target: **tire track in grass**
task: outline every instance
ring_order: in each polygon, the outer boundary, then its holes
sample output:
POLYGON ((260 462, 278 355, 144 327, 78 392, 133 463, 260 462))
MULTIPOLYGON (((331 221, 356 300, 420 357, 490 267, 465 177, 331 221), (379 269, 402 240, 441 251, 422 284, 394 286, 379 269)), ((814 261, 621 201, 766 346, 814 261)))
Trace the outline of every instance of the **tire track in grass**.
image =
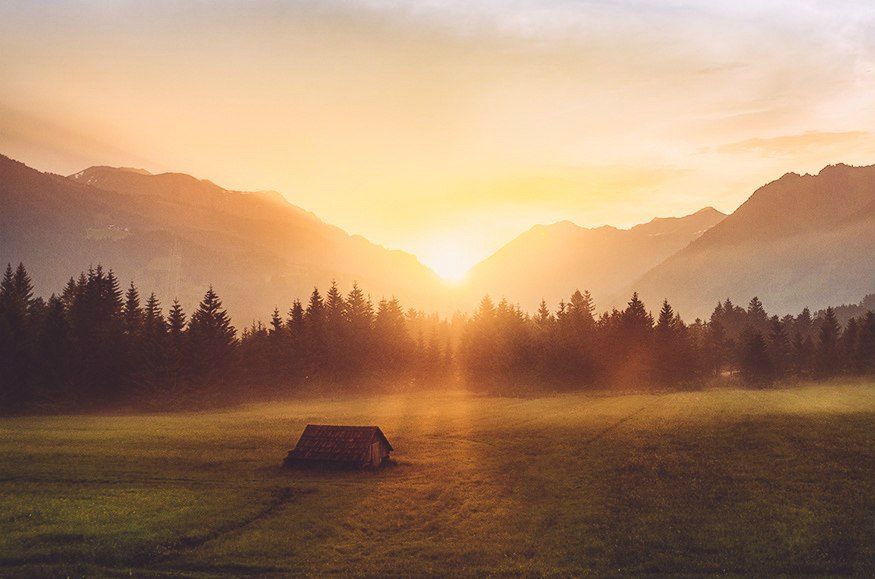
MULTIPOLYGON (((584 447, 597 441, 643 412, 655 406, 667 396, 665 393, 654 397, 653 400, 644 405, 605 427, 588 438, 582 439, 579 446, 584 447)), ((425 434, 425 438, 460 441, 497 448, 497 444, 486 440, 476 439, 469 436, 440 434, 425 434)), ((530 419, 516 422, 514 427, 541 423, 542 419, 536 417, 530 419)), ((534 432, 542 434, 551 431, 551 427, 545 427, 534 432)))
MULTIPOLYGON (((256 574, 285 574, 288 570, 275 567, 253 566, 218 566, 202 568, 196 565, 184 565, 175 570, 172 560, 183 552, 197 548, 209 542, 244 529, 255 523, 268 517, 293 500, 297 496, 292 488, 285 487, 273 491, 271 500, 259 510, 245 517, 220 526, 202 535, 185 537, 162 543, 144 552, 122 557, 115 556, 82 560, 79 564, 93 566, 107 573, 111 572, 126 575, 132 568, 149 576, 180 576, 179 571, 231 573, 251 575, 256 574), (155 565, 167 564, 171 567, 163 570, 155 565)), ((64 554, 59 553, 46 556, 11 558, 0 557, 0 576, 5 576, 7 569, 15 569, 22 566, 30 566, 70 564, 70 558, 64 554)), ((308 494, 312 489, 305 489, 297 494, 308 494)))
POLYGON ((273 491, 271 500, 259 510, 241 519, 235 520, 219 526, 204 534, 196 536, 185 536, 175 540, 158 545, 154 551, 154 556, 145 563, 150 563, 176 555, 183 551, 195 549, 209 542, 242 530, 270 516, 279 509, 294 500, 296 494, 292 488, 284 487, 273 491))
POLYGON ((612 423, 588 438, 581 441, 580 446, 587 446, 599 440, 611 432, 615 430, 641 413, 657 405, 666 395, 659 395, 651 402, 624 416, 615 422, 612 423))

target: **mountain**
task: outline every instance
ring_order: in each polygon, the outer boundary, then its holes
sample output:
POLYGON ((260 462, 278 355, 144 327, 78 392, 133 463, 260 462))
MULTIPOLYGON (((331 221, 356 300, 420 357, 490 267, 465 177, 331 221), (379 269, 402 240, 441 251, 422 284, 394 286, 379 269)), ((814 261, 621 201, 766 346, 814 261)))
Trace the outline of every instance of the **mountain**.
POLYGON ((687 247, 654 268, 629 287, 637 289, 646 303, 655 307, 665 296, 685 318, 708 316, 718 301, 728 297, 744 306, 754 296, 758 296, 770 313, 796 313, 806 306, 816 309, 830 305, 855 302, 875 289, 875 166, 855 167, 840 164, 826 167, 816 175, 790 173, 760 188, 732 214, 687 247))
POLYGON ((377 300, 382 296, 396 295, 406 305, 432 309, 441 303, 441 284, 435 275, 408 253, 386 249, 320 221, 316 216, 290 204, 276 192, 242 192, 227 190, 211 182, 176 173, 153 175, 140 169, 93 167, 67 177, 43 173, 0 155, 0 262, 25 262, 41 295, 60 290, 68 278, 95 264, 112 267, 125 286, 133 279, 144 296, 155 290, 166 307, 176 295, 189 312, 212 283, 239 326, 255 319, 266 320, 275 306, 285 315, 295 297, 305 300, 316 284, 324 291, 334 278, 344 292, 356 281, 377 300))
POLYGON ((472 269, 461 291, 469 303, 474 303, 485 294, 505 298, 529 311, 534 311, 543 297, 554 310, 560 300, 567 299, 576 288, 592 292, 598 310, 613 306, 613 298, 644 273, 700 236, 725 218, 724 214, 710 207, 687 216, 678 218, 658 218, 627 230, 612 227, 584 228, 567 221, 546 225, 538 225, 518 237, 472 269))

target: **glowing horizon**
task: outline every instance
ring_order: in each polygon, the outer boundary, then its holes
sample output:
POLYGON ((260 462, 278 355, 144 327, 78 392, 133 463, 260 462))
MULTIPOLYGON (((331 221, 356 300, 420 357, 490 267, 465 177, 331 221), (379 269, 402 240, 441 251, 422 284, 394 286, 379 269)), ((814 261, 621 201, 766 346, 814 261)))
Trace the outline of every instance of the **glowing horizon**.
POLYGON ((8 3, 0 7, 0 76, 0 152, 40 169, 69 175, 92 165, 143 167, 153 172, 181 171, 239 190, 272 189, 325 221, 387 247, 409 251, 445 277, 459 279, 464 270, 535 224, 570 220, 584 227, 645 222, 655 216, 688 215, 708 205, 730 213, 759 186, 789 171, 814 173, 831 163, 875 164, 875 31, 875 12, 865 0, 791 2, 772 0, 738 6, 709 2, 515 0, 512 4, 490 0, 433 2, 347 1, 260 3, 226 0, 206 4, 71 1, 8 3))
POLYGON ((438 275, 445 284, 451 285, 457 285, 464 281, 470 270, 484 258, 471 253, 463 244, 450 235, 446 237, 434 239, 430 248, 425 250, 422 254, 414 254, 420 262, 438 275))

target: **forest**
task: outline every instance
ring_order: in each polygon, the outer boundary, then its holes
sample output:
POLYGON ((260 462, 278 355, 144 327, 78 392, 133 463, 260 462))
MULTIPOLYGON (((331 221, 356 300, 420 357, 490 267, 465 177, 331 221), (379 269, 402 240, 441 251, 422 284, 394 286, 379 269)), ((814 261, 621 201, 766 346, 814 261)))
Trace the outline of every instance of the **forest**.
POLYGON ((305 301, 293 299, 287 313, 275 308, 267 325, 257 321, 239 332, 212 286, 193 312, 186 313, 176 300, 165 309, 153 293, 144 299, 132 281, 125 290, 113 272, 97 266, 69 280, 61 292, 46 299, 36 296, 26 266, 9 264, 0 282, 0 410, 4 414, 105 410, 148 410, 215 407, 237 402, 315 395, 397 391, 461 385, 472 391, 521 396, 594 389, 641 390, 695 389, 716 383, 739 382, 755 387, 845 375, 875 375, 875 312, 855 307, 838 308, 848 320, 841 324, 833 307, 813 315, 807 308, 795 316, 769 316, 759 298, 752 298, 746 308, 726 300, 716 305, 709 319, 686 324, 666 299, 655 316, 634 293, 624 308, 598 314, 589 292, 575 291, 553 311, 544 301, 533 315, 506 301, 484 297, 472 316, 457 314, 449 319, 403 307, 395 297, 374 302, 356 283, 345 296, 334 283, 323 294, 317 287, 305 301))

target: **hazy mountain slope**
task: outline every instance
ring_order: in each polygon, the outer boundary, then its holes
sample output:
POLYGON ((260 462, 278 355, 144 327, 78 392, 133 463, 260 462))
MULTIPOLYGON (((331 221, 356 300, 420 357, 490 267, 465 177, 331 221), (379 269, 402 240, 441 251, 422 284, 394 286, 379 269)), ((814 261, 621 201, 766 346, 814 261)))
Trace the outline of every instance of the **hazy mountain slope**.
POLYGON ((694 214, 680 218, 658 218, 627 230, 607 226, 593 229, 583 228, 566 221, 546 226, 538 225, 514 240, 475 267, 470 273, 462 291, 472 303, 486 293, 497 297, 504 296, 532 312, 543 297, 552 309, 576 288, 589 290, 594 296, 598 309, 611 306, 610 299, 649 269, 687 245, 726 216, 710 207, 694 214))
POLYGON ((214 184, 181 174, 152 175, 137 170, 96 167, 67 178, 41 173, 4 157, 0 158, 0 200, 4 208, 0 221, 0 261, 25 261, 41 293, 60 290, 66 279, 93 264, 101 263, 115 270, 125 285, 133 278, 144 294, 155 290, 167 305, 176 294, 190 312, 209 284, 214 285, 239 326, 255 318, 265 320, 275 305, 287 311, 294 297, 306 298, 316 283, 324 289, 335 278, 345 292, 355 280, 377 300, 383 295, 395 294, 409 306, 436 307, 440 304, 441 286, 435 275, 409 254, 388 250, 328 225, 271 192, 244 193, 226 190, 214 184))
POLYGON ((668 297, 685 318, 708 315, 717 301, 728 297, 743 305, 756 294, 772 313, 798 312, 805 305, 815 308, 856 301, 875 290, 875 167, 854 167, 836 165, 826 167, 817 176, 788 174, 758 190, 732 214, 689 246, 653 269, 632 285, 653 308, 664 297, 668 297))

